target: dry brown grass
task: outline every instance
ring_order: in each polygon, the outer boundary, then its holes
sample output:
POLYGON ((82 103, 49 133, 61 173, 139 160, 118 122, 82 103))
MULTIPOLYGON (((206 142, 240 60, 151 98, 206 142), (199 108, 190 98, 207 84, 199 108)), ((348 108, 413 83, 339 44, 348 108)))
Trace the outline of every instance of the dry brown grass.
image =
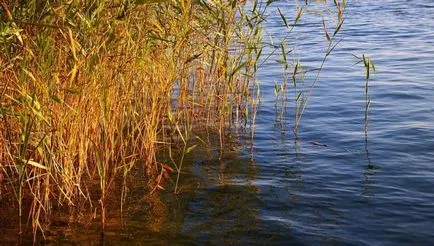
POLYGON ((178 150, 183 156, 193 149, 189 141, 196 127, 218 128, 221 133, 233 121, 247 116, 251 104, 252 72, 257 60, 254 49, 245 49, 247 42, 250 46, 260 41, 260 33, 248 35, 257 25, 248 26, 242 16, 244 4, 237 1, 215 1, 215 5, 192 4, 189 0, 174 1, 157 4, 129 4, 125 1, 48 1, 40 6, 37 0, 21 6, 15 1, 2 1, 4 22, 1 26, 0 85, 0 172, 2 176, 1 186, 6 186, 8 192, 3 192, 1 196, 15 197, 18 206, 17 221, 21 222, 24 216, 29 215, 33 231, 45 231, 45 219, 53 206, 74 206, 85 201, 91 206, 100 206, 103 226, 105 221, 105 207, 111 190, 124 188, 112 187, 116 178, 128 178, 132 170, 143 170, 150 188, 161 187, 160 180, 173 169, 181 172, 182 163, 159 163, 155 156, 159 148, 171 148, 176 143, 182 145, 178 150))

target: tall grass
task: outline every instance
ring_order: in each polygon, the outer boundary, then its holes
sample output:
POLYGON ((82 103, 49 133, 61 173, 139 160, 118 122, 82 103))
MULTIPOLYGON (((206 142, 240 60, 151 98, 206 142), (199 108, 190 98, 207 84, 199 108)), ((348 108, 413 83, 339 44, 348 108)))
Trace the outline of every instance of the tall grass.
POLYGON ((17 205, 17 221, 22 222, 28 215, 34 232, 44 232, 52 207, 72 207, 85 203, 98 211, 103 226, 106 219, 106 205, 112 197, 113 190, 121 190, 121 200, 127 196, 126 181, 133 170, 143 172, 143 179, 148 180, 150 190, 160 186, 160 180, 176 169, 178 184, 183 163, 160 163, 156 156, 159 149, 168 148, 187 154, 193 149, 188 140, 196 128, 215 128, 222 134, 234 122, 240 122, 252 116, 251 110, 255 104, 254 96, 254 74, 261 49, 260 18, 245 8, 255 8, 256 3, 250 4, 237 0, 205 2, 193 2, 189 0, 177 0, 154 4, 144 1, 116 0, 31 1, 21 2, 9 0, 1 2, 0 48, 0 172, 6 191, 0 195, 14 197, 17 205), (120 178, 124 180, 123 187, 114 187, 114 181, 120 178))

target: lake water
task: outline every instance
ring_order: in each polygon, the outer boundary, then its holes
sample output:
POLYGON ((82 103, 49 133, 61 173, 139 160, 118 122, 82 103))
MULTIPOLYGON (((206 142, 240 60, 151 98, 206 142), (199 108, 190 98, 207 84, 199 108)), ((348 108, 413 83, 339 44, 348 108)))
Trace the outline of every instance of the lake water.
MULTIPOLYGON (((187 206, 180 232, 195 242, 250 244, 304 244, 417 245, 434 243, 434 2, 429 0, 401 1, 352 0, 348 4, 348 11, 344 29, 339 37, 343 40, 327 62, 302 119, 299 134, 300 139, 296 145, 292 134, 293 118, 293 104, 288 103, 287 115, 282 126, 276 122, 274 84, 281 79, 281 66, 271 59, 261 67, 258 78, 261 84, 262 102, 257 117, 252 159, 249 150, 240 156, 207 163, 205 167, 198 163, 192 170, 204 182, 204 187, 198 189, 187 206), (368 54, 376 64, 377 74, 370 79, 369 135, 366 144, 364 134, 364 117, 365 105, 363 64, 354 65, 357 61, 352 55, 368 54), (312 145, 311 140, 328 146, 312 145), (209 181, 210 177, 219 177, 217 181, 209 181)), ((294 41, 302 63, 306 68, 315 68, 319 66, 327 44, 323 31, 321 17, 312 13, 304 15, 299 27, 295 29, 294 41)), ((283 35, 282 20, 272 7, 265 31, 276 40, 283 35)), ((279 1, 275 4, 289 17, 294 16, 293 1, 279 1)), ((312 82, 315 73, 309 73, 305 84, 312 82)))
MULTIPOLYGON (((128 213, 124 228, 108 225, 104 237, 100 236, 97 226, 58 233, 49 233, 48 237, 53 243, 104 244, 198 244, 285 245, 289 244, 310 245, 428 245, 434 243, 434 2, 430 0, 348 0, 347 20, 339 37, 343 39, 326 63, 311 97, 299 128, 299 139, 296 144, 292 133, 294 104, 289 101, 283 120, 276 117, 274 83, 282 80, 282 69, 274 56, 261 66, 258 76, 261 85, 262 101, 258 111, 253 144, 246 135, 232 141, 237 147, 220 157, 201 152, 190 157, 189 173, 182 176, 182 182, 195 184, 176 198, 169 192, 159 194, 160 204, 147 205, 128 213), (365 97, 364 92, 364 68, 352 55, 368 54, 376 64, 377 74, 370 79, 369 134, 366 142, 364 132, 365 97), (151 210, 153 217, 146 216, 151 210), (313 140, 323 145, 314 145, 313 140)), ((307 69, 319 67, 327 42, 323 33, 321 17, 313 12, 304 15, 290 42, 295 45, 301 62, 307 69)), ((265 30, 276 41, 285 34, 282 21, 276 10, 277 5, 290 19, 295 13, 293 1, 277 1, 270 11, 265 30)), ((315 73, 311 72, 306 77, 306 84, 312 83, 315 73)), ((312 3, 310 9, 318 9, 320 5, 312 3)))

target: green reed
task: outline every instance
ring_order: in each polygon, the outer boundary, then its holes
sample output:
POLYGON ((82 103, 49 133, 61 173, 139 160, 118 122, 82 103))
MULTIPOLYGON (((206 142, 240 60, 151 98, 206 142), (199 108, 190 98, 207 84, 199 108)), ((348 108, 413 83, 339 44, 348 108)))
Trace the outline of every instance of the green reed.
POLYGON ((370 97, 369 94, 369 83, 371 76, 372 71, 375 75, 376 71, 375 64, 372 60, 372 59, 363 54, 361 55, 363 56, 357 56, 355 55, 353 56, 360 61, 357 63, 363 63, 365 70, 365 83, 364 90, 365 100, 364 121, 364 128, 365 140, 367 141, 368 134, 369 116, 369 110, 371 103, 370 97))

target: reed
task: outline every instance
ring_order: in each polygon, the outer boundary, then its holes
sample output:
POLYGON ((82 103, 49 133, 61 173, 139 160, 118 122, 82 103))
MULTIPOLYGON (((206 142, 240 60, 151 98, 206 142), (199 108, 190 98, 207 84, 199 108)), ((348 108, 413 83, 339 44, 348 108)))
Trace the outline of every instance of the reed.
POLYGON ((359 62, 357 63, 363 63, 365 70, 365 78, 364 93, 365 97, 364 124, 364 128, 365 142, 367 143, 368 134, 369 118, 369 111, 371 103, 371 102, 369 94, 369 83, 371 76, 372 73, 376 73, 375 63, 373 62, 371 58, 367 57, 364 53, 360 56, 353 55, 359 62))
MULTIPOLYGON (((54 209, 65 208, 83 209, 84 204, 98 216, 104 229, 108 215, 107 207, 114 199, 120 199, 121 214, 129 191, 127 180, 138 177, 147 184, 147 192, 165 189, 164 182, 173 176, 174 193, 179 195, 185 157, 193 152, 197 145, 205 142, 195 133, 204 129, 218 132, 221 152, 224 148, 225 131, 232 127, 244 127, 249 124, 253 140, 257 108, 260 103, 260 88, 255 76, 260 64, 263 48, 262 24, 266 19, 266 11, 275 1, 258 1, 216 0, 212 1, 176 0, 167 1, 151 0, 82 0, 18 1, 1 1, 0 27, 0 196, 15 199, 17 219, 20 225, 27 215, 35 237, 49 228, 49 221, 54 209), (162 152, 169 153, 165 161, 158 156, 162 152)), ((286 103, 288 83, 292 81, 295 105, 294 134, 298 139, 298 128, 310 96, 326 60, 339 42, 336 37, 343 25, 346 1, 334 1, 336 21, 331 35, 323 20, 324 32, 328 46, 321 65, 310 87, 305 88, 304 71, 298 59, 288 59, 290 53, 285 44, 303 14, 303 6, 298 8, 293 22, 288 21, 280 9, 276 9, 288 33, 278 47, 282 52, 283 82, 276 85, 276 97, 280 97, 282 104, 286 103)))
POLYGON ((329 57, 341 41, 338 36, 346 19, 347 0, 334 0, 332 4, 325 1, 315 1, 323 6, 321 10, 309 10, 310 1, 303 1, 303 3, 298 3, 293 21, 286 17, 278 7, 276 11, 281 18, 283 25, 287 32, 285 37, 280 40, 280 44, 274 50, 280 49, 281 58, 278 62, 283 66, 282 79, 280 83, 275 82, 276 108, 276 112, 282 121, 285 117, 285 113, 286 105, 289 100, 287 96, 289 92, 288 82, 292 81, 294 110, 293 131, 296 142, 299 138, 298 134, 301 120, 308 105, 312 93, 320 78, 321 73, 329 57), (286 43, 292 36, 293 32, 301 18, 306 13, 311 13, 318 14, 322 19, 322 27, 327 47, 324 51, 321 62, 317 68, 308 70, 304 69, 301 62, 295 55, 296 46, 288 50, 286 43), (314 73, 312 81, 306 81, 306 73, 314 73), (292 60, 287 57, 291 52, 294 57, 292 60))
POLYGON ((177 194, 183 160, 168 164, 157 160, 157 151, 167 148, 187 156, 195 147, 189 143, 197 128, 217 129, 223 135, 225 130, 235 122, 246 122, 258 96, 253 76, 261 51, 260 19, 257 14, 257 2, 247 4, 236 0, 206 2, 186 0, 166 1, 156 4, 145 1, 105 0, 44 1, 30 0, 25 2, 1 1, 0 44, 0 163, 1 185, 7 188, 0 196, 13 196, 18 204, 17 215, 20 224, 26 214, 30 219, 34 235, 47 229, 49 216, 53 207, 76 207, 84 202, 93 210, 98 209, 103 227, 106 219, 106 208, 116 190, 121 190, 121 198, 124 202, 128 190, 126 180, 140 171, 149 184, 150 191, 157 187, 162 188, 160 181, 175 169, 177 173, 175 190, 177 194), (115 187, 116 179, 123 179, 123 187, 115 187))

